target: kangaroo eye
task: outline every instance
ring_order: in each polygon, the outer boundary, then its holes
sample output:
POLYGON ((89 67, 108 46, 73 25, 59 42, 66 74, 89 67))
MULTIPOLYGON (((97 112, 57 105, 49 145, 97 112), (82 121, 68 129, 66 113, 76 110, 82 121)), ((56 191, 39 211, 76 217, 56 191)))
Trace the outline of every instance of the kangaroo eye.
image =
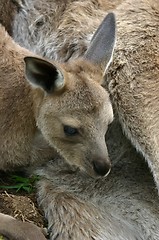
POLYGON ((64 132, 66 136, 73 136, 78 134, 79 133, 77 128, 75 128, 65 125, 64 128, 64 132))

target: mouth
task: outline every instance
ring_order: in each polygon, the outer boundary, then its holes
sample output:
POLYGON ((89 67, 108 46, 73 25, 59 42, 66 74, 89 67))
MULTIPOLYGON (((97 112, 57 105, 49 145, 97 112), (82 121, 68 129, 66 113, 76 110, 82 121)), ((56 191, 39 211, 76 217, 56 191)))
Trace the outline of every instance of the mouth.
POLYGON ((95 173, 96 174, 101 177, 106 177, 110 172, 111 168, 111 164, 106 162, 107 161, 94 161, 92 162, 93 168, 93 169, 95 173))
POLYGON ((110 174, 111 170, 111 167, 105 175, 100 175, 95 172, 93 166, 88 168, 85 168, 80 166, 79 169, 79 170, 88 176, 94 179, 98 179, 105 178, 110 174))
POLYGON ((111 171, 111 167, 108 172, 103 176, 104 178, 108 176, 111 171))
POLYGON ((111 164, 109 164, 104 161, 97 161, 97 163, 92 161, 93 162, 88 161, 84 163, 80 162, 80 164, 75 163, 68 161, 65 159, 67 164, 69 165, 69 168, 71 172, 79 172, 79 171, 85 175, 89 176, 95 179, 104 178, 106 178, 109 174, 111 171, 111 164))

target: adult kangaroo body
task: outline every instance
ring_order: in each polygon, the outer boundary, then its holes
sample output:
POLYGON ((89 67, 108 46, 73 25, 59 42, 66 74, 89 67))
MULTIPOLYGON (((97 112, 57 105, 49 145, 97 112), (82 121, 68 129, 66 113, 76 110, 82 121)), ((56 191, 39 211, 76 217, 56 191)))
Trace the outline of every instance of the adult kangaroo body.
MULTIPOLYGON (((123 135, 113 135, 111 131, 110 139, 116 144, 110 146, 110 156, 112 159, 121 159, 124 165, 117 164, 116 169, 124 172, 123 177, 121 171, 116 181, 114 172, 108 185, 111 189, 114 185, 114 181, 119 183, 118 187, 107 192, 108 199, 104 191, 108 181, 99 181, 99 186, 96 181, 92 184, 95 194, 99 194, 100 198, 97 202, 88 191, 89 187, 85 187, 82 178, 66 173, 66 177, 71 176, 69 181, 64 184, 60 182, 61 176, 66 180, 64 171, 60 170, 53 174, 49 171, 47 167, 42 169, 39 173, 43 178, 39 190, 39 198, 48 219, 52 239, 69 239, 70 234, 75 239, 93 239, 122 239, 158 239, 158 200, 154 188, 152 180, 147 171, 140 163, 140 158, 134 151, 126 150, 127 148, 123 145, 125 155, 118 156, 121 150, 119 138, 123 135), (69 202, 72 198, 72 205, 71 212, 74 218, 69 219, 69 202), (114 198, 114 203, 110 211, 104 210, 109 208, 114 198), (117 234, 121 225, 125 231, 117 234), (102 216, 107 214, 112 217, 106 219, 102 216), (113 151, 116 147, 119 151, 116 155, 113 151), (76 226, 75 231, 72 233, 72 226, 76 226), (116 190, 119 195, 116 202, 116 190), (129 223, 125 223, 125 215, 129 223), (132 204, 125 199, 131 199, 132 204), (82 205, 82 211, 77 208, 82 205), (78 218, 80 212, 81 222, 78 218), (88 217, 90 213, 91 224, 88 217), (86 222, 90 228, 86 228, 86 222), (104 196, 99 191, 100 187, 102 192, 104 196), (138 169, 138 176, 135 175, 138 169), (112 225, 107 225, 109 221, 112 225), (120 209, 119 206, 125 206, 120 209), (98 222, 94 216, 97 216, 98 222), (80 226, 83 226, 83 232, 80 226), (115 231, 117 225, 118 231, 115 231), (79 225, 75 225, 78 221, 79 225)), ((114 59, 114 63, 109 71, 108 77, 106 83, 106 87, 111 94, 111 97, 123 129, 137 149, 141 151, 148 161, 156 181, 158 184, 158 160, 157 155, 158 148, 156 144, 158 143, 156 132, 157 120, 156 116, 158 104, 157 105, 158 56, 157 52, 158 40, 158 24, 159 18, 158 9, 159 9, 157 0, 148 1, 144 0, 137 2, 133 0, 126 0, 115 12, 117 17, 118 37, 114 59)), ((76 58, 85 52, 89 44, 92 34, 99 23, 99 19, 106 14, 101 9, 93 15, 78 6, 82 7, 83 2, 77 1, 70 5, 66 12, 67 18, 60 19, 60 24, 55 30, 51 38, 47 36, 40 48, 34 50, 39 51, 48 57, 62 61, 76 58), (84 28, 85 22, 87 18, 88 25, 84 28), (75 26, 72 31, 71 26, 75 26), (79 35, 74 33, 78 31, 79 35)), ((36 29, 40 27, 42 35, 42 27, 46 25, 45 24, 30 25, 31 37, 36 38, 36 29)), ((57 162, 55 160, 52 164, 58 167, 57 162)), ((59 164, 60 169, 65 167, 59 164)), ((94 38, 94 40, 100 40, 100 38, 94 38)), ((91 10, 90 4, 87 9, 91 10)), ((14 35, 16 38, 16 27, 14 35)))

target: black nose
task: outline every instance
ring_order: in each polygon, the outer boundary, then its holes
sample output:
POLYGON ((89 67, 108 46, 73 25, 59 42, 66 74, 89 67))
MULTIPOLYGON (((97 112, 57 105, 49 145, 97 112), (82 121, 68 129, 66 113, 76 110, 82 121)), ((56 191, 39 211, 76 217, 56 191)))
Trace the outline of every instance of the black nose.
POLYGON ((111 168, 111 164, 107 162, 104 160, 97 160, 93 161, 93 166, 94 170, 98 175, 102 176, 106 175, 110 172, 111 168))

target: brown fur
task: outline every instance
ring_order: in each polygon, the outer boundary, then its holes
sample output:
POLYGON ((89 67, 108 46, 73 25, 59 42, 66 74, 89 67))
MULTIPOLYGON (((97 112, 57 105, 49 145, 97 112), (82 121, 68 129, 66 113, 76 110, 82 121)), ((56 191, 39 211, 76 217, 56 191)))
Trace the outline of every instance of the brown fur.
MULTIPOLYGON (((1 67, 0 90, 0 112, 1 117, 0 122, 1 128, 1 132, 0 145, 0 153, 1 157, 0 168, 2 170, 10 170, 14 167, 25 165, 30 165, 34 160, 31 156, 31 150, 33 150, 33 155, 36 150, 32 145, 34 138, 36 134, 36 127, 34 115, 33 93, 31 88, 25 79, 24 74, 24 67, 23 58, 27 55, 31 55, 31 53, 21 48, 15 44, 5 31, 1 25, 0 30, 0 37, 1 35, 0 43, 1 67)), ((39 150, 39 160, 36 155, 37 161, 40 161, 40 155, 42 154, 45 159, 49 157, 47 155, 45 158, 46 150, 44 156, 41 148, 37 147, 37 154, 39 150)), ((49 152, 50 158, 53 153, 49 152)))
POLYGON ((6 29, 9 34, 12 35, 13 25, 15 15, 19 12, 18 11, 19 7, 18 7, 17 3, 11 0, 7 1, 9 0, 1 0, 0 5, 0 22, 6 29))

